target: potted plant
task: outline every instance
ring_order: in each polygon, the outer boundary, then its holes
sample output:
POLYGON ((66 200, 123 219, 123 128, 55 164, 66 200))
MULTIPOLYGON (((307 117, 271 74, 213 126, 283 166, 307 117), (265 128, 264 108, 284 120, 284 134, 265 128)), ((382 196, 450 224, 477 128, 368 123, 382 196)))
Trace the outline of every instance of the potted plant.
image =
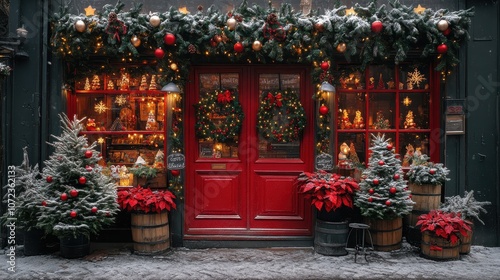
POLYGON ((168 217, 168 212, 176 208, 175 195, 167 189, 160 190, 158 189, 153 191, 149 188, 144 188, 140 186, 123 189, 118 192, 118 203, 120 208, 131 213, 131 218, 132 236, 134 243, 134 252, 138 254, 147 255, 155 254, 163 252, 170 248, 170 235, 168 217))
POLYGON ((467 236, 467 231, 471 231, 470 222, 463 219, 460 213, 452 212, 444 212, 441 210, 431 210, 429 213, 420 215, 416 225, 419 226, 422 233, 421 250, 422 255, 427 258, 439 260, 453 260, 459 258, 459 251, 460 239, 459 235, 467 236))
POLYGON ((345 244, 347 239, 348 227, 348 216, 350 211, 353 207, 353 198, 354 194, 359 188, 358 184, 352 177, 344 177, 337 174, 320 170, 316 172, 304 172, 300 174, 297 180, 299 187, 299 192, 305 194, 305 197, 311 199, 311 203, 317 209, 318 213, 316 224, 315 247, 316 252, 326 255, 346 255, 345 244))
POLYGON ((479 217, 480 213, 487 213, 487 211, 483 206, 489 205, 492 203, 488 201, 477 201, 474 197, 474 191, 472 190, 469 192, 465 191, 463 198, 459 195, 449 197, 445 197, 445 202, 441 205, 440 210, 447 212, 452 212, 461 213, 461 217, 471 223, 470 224, 471 230, 467 232, 467 236, 459 235, 461 243, 460 250, 460 254, 467 254, 470 252, 472 240, 474 224, 474 220, 478 221, 484 225, 485 223, 479 217))
POLYGON ((138 185, 145 186, 147 185, 147 181, 156 177, 158 172, 157 168, 143 164, 136 164, 131 168, 129 170, 134 176, 134 185, 138 185))

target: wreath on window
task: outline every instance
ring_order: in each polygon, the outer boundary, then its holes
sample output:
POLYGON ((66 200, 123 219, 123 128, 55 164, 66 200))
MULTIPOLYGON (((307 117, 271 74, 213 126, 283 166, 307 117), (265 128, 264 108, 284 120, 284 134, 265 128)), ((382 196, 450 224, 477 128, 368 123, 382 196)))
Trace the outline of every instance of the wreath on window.
POLYGON ((283 143, 294 142, 300 138, 306 125, 306 120, 305 111, 296 94, 285 92, 263 92, 258 112, 257 128, 261 136, 267 140, 274 143, 283 143))
POLYGON ((233 141, 239 134, 244 116, 241 105, 230 90, 226 90, 224 91, 215 91, 200 98, 199 102, 195 105, 196 111, 196 125, 195 123, 196 134, 198 138, 206 140, 214 140, 217 142, 226 142, 233 141))

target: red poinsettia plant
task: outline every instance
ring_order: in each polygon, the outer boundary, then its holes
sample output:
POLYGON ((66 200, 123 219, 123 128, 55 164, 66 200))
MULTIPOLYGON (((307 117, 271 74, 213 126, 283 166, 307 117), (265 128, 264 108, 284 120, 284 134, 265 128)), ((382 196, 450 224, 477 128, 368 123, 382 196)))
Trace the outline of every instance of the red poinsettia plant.
POLYGON ((459 235, 467 236, 467 231, 471 230, 470 226, 471 222, 467 221, 462 218, 460 213, 452 212, 444 212, 440 210, 431 210, 429 213, 420 215, 416 224, 416 226, 420 226, 420 231, 423 232, 427 231, 437 236, 444 238, 452 244, 456 244, 459 240, 459 235))
POLYGON ((160 213, 165 210, 170 211, 172 208, 176 210, 175 195, 171 191, 167 190, 154 190, 154 191, 149 188, 144 188, 140 186, 137 186, 132 188, 120 190, 117 195, 118 199, 118 203, 120 208, 128 211, 141 211, 146 213, 153 212, 160 213))
POLYGON ((324 170, 320 170, 316 172, 304 172, 300 174, 297 180, 299 185, 299 192, 306 194, 306 198, 312 198, 312 204, 319 210, 323 209, 327 212, 334 211, 344 206, 351 208, 353 208, 353 196, 355 192, 359 190, 359 185, 353 178, 341 176, 335 173, 330 173, 324 170))

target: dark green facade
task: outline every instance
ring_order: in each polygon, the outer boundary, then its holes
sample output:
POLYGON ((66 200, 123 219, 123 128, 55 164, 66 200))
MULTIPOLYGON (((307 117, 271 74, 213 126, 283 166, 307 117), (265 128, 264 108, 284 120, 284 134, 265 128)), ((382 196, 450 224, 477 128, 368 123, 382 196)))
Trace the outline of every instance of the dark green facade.
MULTIPOLYGON (((474 190, 478 201, 491 200, 492 205, 487 206, 488 213, 481 216, 487 225, 476 224, 474 244, 489 246, 500 246, 500 138, 500 66, 499 45, 500 5, 499 1, 469 1, 460 0, 454 1, 454 9, 464 9, 475 6, 475 13, 470 31, 470 39, 460 52, 460 63, 441 85, 442 108, 441 131, 437 131, 441 137, 441 160, 450 170, 451 180, 445 184, 444 196, 462 194, 466 190, 474 190), (446 99, 463 99, 467 107, 465 134, 449 135, 444 134, 446 99)), ((9 34, 16 34, 15 30, 23 24, 29 33, 24 48, 30 58, 22 58, 3 53, 4 59, 10 62, 14 69, 13 73, 3 81, 1 88, 2 152, 2 185, 6 184, 6 170, 9 165, 19 165, 22 160, 22 148, 28 146, 31 163, 42 164, 51 152, 46 144, 52 134, 59 134, 59 113, 66 112, 66 94, 63 87, 64 75, 64 63, 51 53, 49 40, 50 36, 49 19, 52 12, 58 9, 59 1, 27 0, 11 0, 10 4, 9 25, 9 34)), ((173 242, 182 245, 182 215, 180 210, 173 214, 173 242)), ((442 1, 419 1, 424 6, 428 5, 438 6, 442 1)))

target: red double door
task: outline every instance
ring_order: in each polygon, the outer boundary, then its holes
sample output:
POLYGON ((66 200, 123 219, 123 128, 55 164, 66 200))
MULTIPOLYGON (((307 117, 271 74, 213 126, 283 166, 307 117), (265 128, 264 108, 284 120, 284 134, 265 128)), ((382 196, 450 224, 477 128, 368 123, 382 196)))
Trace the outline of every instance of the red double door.
POLYGON ((257 240, 269 237, 280 240, 292 238, 312 236, 312 222, 311 205, 296 191, 295 180, 300 173, 312 169, 314 152, 312 83, 309 74, 305 68, 286 65, 273 67, 247 66, 238 67, 202 66, 194 67, 186 89, 185 130, 186 156, 185 215, 184 240, 257 240), (240 102, 244 113, 239 137, 229 143, 217 143, 213 141, 199 139, 195 132, 195 106, 208 92, 229 89, 240 102), (284 92, 291 92, 299 97, 307 117, 307 125, 300 140, 287 143, 273 143, 260 136, 261 129, 257 128, 259 104, 263 95, 267 92, 284 92))

